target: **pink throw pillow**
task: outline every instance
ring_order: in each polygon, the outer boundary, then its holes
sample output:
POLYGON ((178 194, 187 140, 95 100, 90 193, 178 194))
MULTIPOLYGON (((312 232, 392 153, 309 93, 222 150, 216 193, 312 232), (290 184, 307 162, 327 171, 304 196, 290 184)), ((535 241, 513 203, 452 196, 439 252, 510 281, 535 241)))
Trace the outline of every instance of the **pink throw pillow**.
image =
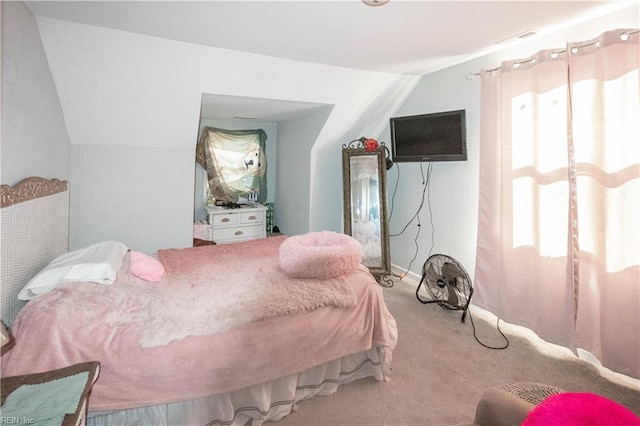
POLYGON ((355 271, 362 260, 362 247, 360 243, 349 235, 337 233, 330 231, 320 231, 289 237, 281 245, 279 251, 279 266, 289 275, 295 278, 326 279, 338 277, 355 271))
POLYGON ((133 275, 146 281, 152 282, 156 282, 160 281, 165 272, 162 263, 150 256, 143 253, 131 250, 130 255, 130 270, 133 275))
POLYGON ((549 396, 533 409, 524 421, 523 426, 585 426, 589 425, 600 426, 640 426, 640 418, 627 408, 611 400, 592 393, 572 393, 568 392, 549 396))

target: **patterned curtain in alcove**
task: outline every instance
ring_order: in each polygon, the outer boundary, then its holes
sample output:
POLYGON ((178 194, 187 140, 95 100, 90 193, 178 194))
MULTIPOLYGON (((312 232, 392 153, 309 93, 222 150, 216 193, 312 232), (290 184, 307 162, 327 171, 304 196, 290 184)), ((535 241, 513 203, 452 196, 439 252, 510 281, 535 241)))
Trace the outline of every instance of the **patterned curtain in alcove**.
POLYGON ((267 200, 267 189, 266 172, 267 168, 266 151, 266 134, 263 129, 253 130, 227 130, 210 127, 205 127, 196 148, 196 162, 202 166, 207 172, 208 178, 208 190, 211 197, 217 200, 237 202, 241 198, 262 203, 267 200))

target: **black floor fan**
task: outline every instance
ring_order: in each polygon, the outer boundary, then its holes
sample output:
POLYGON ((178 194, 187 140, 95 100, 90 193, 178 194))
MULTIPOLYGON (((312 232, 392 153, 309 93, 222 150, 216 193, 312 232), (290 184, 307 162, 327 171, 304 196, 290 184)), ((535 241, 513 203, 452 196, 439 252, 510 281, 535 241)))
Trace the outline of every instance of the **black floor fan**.
POLYGON ((449 256, 441 254, 434 254, 428 258, 423 266, 422 277, 416 291, 416 296, 419 301, 424 304, 433 303, 437 303, 442 307, 451 310, 463 310, 461 321, 464 322, 473 292, 472 282, 467 273, 458 261, 449 256), (426 300, 420 297, 419 291, 423 284, 433 299, 426 300))

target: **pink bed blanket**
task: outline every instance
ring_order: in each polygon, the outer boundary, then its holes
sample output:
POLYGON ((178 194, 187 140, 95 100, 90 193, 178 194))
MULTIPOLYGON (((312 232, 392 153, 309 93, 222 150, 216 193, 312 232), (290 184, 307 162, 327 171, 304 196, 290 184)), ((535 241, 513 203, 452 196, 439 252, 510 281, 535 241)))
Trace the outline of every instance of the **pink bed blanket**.
POLYGON ((276 237, 253 241, 247 244, 232 244, 185 249, 159 250, 158 257, 166 270, 166 276, 155 286, 153 297, 144 299, 144 310, 130 310, 126 312, 118 312, 118 316, 110 318, 111 323, 137 323, 143 328, 142 347, 156 347, 190 336, 201 336, 215 334, 243 324, 317 309, 324 306, 353 307, 358 302, 346 276, 323 280, 313 279, 296 279, 289 276, 277 265, 279 247, 287 237, 276 237))
POLYGON ((100 361, 101 374, 94 385, 89 403, 90 411, 115 410, 182 401, 230 392, 308 369, 317 365, 378 346, 393 348, 395 340, 394 322, 384 303, 381 289, 364 266, 334 282, 289 279, 277 266, 278 248, 286 236, 241 243, 159 252, 167 272, 159 283, 147 283, 130 274, 126 260, 114 285, 106 286, 88 283, 66 283, 47 294, 28 303, 19 315, 12 330, 16 338, 16 346, 2 358, 2 377, 45 371, 87 361, 100 361), (279 282, 285 290, 285 295, 273 286, 279 282), (231 262, 239 257, 242 262, 231 262))

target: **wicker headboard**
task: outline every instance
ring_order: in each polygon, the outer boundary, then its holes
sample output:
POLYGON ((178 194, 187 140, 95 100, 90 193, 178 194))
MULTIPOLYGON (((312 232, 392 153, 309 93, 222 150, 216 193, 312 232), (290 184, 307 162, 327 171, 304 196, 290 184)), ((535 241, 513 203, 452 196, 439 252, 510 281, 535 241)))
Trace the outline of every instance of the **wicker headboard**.
POLYGON ((0 237, 0 262, 1 276, 0 317, 7 326, 11 326, 20 310, 26 303, 17 299, 17 295, 33 276, 55 258, 68 251, 69 203, 68 182, 55 179, 48 180, 40 177, 30 177, 13 186, 2 185, 0 211, 1 220, 0 237))

